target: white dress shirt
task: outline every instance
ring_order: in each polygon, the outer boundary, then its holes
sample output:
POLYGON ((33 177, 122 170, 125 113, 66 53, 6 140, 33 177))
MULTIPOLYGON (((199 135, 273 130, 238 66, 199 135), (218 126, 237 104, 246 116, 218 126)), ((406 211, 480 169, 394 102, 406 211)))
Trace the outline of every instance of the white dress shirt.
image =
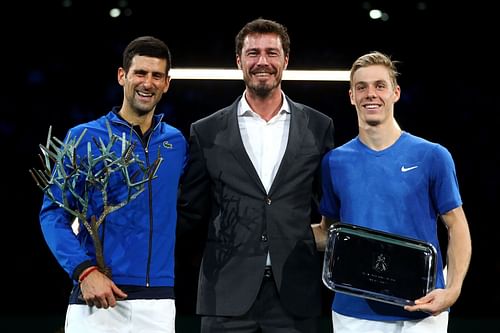
POLYGON ((283 95, 283 104, 280 111, 272 118, 268 121, 261 118, 258 114, 251 110, 244 96, 243 96, 239 104, 238 111, 238 123, 244 146, 263 185, 267 192, 268 192, 275 177, 286 149, 288 138, 291 115, 289 105, 283 95))
MULTIPOLYGON (((240 101, 238 108, 238 123, 243 143, 247 153, 267 193, 268 193, 279 168, 287 146, 291 115, 290 108, 283 93, 283 103, 279 112, 272 118, 268 121, 264 120, 256 113, 252 110, 247 102, 244 94, 240 101)), ((269 253, 267 259, 267 265, 271 265, 269 253)))

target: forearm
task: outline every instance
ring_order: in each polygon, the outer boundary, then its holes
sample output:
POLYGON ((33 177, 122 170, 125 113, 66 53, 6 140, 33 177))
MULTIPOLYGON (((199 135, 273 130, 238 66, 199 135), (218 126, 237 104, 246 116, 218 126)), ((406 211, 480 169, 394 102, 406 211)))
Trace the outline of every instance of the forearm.
POLYGON ((463 282, 469 267, 471 256, 471 239, 467 221, 462 209, 460 208, 446 214, 443 218, 448 228, 447 266, 446 289, 452 292, 455 297, 453 304, 460 294, 463 282))
POLYGON ((455 226, 449 228, 449 238, 447 254, 447 267, 446 288, 454 292, 458 298, 468 269, 471 257, 471 241, 467 226, 455 226))

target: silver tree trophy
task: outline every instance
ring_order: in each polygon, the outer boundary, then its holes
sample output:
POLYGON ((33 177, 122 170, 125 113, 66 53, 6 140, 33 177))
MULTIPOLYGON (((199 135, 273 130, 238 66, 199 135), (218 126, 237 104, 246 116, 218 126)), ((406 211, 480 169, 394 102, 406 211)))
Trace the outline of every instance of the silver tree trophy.
POLYGON ((38 155, 41 161, 42 169, 30 169, 29 171, 37 185, 51 201, 67 211, 79 221, 87 230, 93 241, 98 269, 111 278, 111 270, 105 263, 102 245, 98 231, 100 225, 104 222, 107 215, 123 207, 143 192, 147 182, 157 177, 156 173, 162 161, 159 151, 156 159, 149 167, 134 153, 135 143, 127 140, 124 133, 120 136, 113 134, 110 126, 107 121, 108 139, 107 145, 99 138, 91 137, 99 152, 95 155, 91 147, 91 142, 87 142, 87 156, 77 156, 77 148, 88 130, 85 129, 78 138, 68 133, 68 139, 64 142, 52 136, 52 126, 49 127, 46 145, 39 145, 43 155, 38 155), (108 187, 110 178, 114 173, 119 173, 126 184, 127 195, 121 202, 109 202, 108 194, 112 189, 108 187), (93 197, 89 194, 96 191, 100 191, 103 203, 103 208, 99 215, 88 216, 89 202, 93 197), (113 150, 114 144, 121 144, 121 155, 117 156, 113 150), (135 164, 139 167, 131 176, 129 173, 129 167, 135 164), (60 196, 55 196, 53 192, 54 186, 61 191, 60 196), (73 199, 76 204, 70 204, 69 198, 73 199), (79 190, 82 184, 84 183, 83 190, 79 190))

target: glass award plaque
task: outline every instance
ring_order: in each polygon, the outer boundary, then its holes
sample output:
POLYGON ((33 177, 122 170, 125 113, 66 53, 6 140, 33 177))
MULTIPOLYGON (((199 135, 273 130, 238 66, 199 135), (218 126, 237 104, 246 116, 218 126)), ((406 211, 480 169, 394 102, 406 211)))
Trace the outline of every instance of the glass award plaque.
POLYGON ((336 223, 329 227, 327 246, 325 250, 322 277, 323 283, 330 289, 334 291, 401 306, 408 305, 413 305, 415 300, 423 296, 435 288, 437 253, 433 245, 429 243, 392 234, 363 227, 342 223, 336 223))

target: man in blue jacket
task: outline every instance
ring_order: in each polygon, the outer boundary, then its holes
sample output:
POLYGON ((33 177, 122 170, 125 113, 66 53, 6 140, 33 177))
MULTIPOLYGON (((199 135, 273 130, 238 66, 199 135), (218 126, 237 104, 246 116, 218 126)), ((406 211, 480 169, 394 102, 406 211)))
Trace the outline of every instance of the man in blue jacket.
MULTIPOLYGON (((123 52, 123 65, 118 70, 118 82, 123 88, 124 96, 122 105, 96 120, 76 126, 69 131, 65 143, 83 136, 76 148, 77 164, 88 158, 88 152, 97 153, 101 144, 108 145, 111 135, 126 138, 133 147, 131 154, 147 168, 153 167, 154 161, 162 160, 156 172, 156 176, 146 181, 141 193, 122 207, 109 213, 100 226, 97 233, 101 245, 105 265, 111 274, 99 267, 96 246, 88 229, 80 225, 76 233, 72 228, 73 217, 68 210, 82 205, 72 195, 62 191, 52 184, 51 188, 57 199, 61 199, 61 193, 69 198, 66 209, 55 202, 54 198, 45 195, 40 215, 41 228, 47 244, 59 263, 73 280, 74 284, 66 317, 65 332, 109 332, 109 327, 118 332, 134 331, 175 332, 174 273, 174 256, 176 221, 176 199, 179 181, 187 158, 187 142, 179 130, 161 121, 162 116, 153 114, 157 104, 168 89, 170 82, 171 54, 164 42, 153 37, 145 36, 131 41, 123 52)), ((121 202, 131 188, 121 177, 110 177, 106 198, 98 191, 87 191, 90 199, 86 218, 99 213, 107 203, 121 202)), ((117 140, 110 149, 121 156, 123 140, 117 140)), ((86 182, 73 187, 78 189, 89 185, 86 182)))

